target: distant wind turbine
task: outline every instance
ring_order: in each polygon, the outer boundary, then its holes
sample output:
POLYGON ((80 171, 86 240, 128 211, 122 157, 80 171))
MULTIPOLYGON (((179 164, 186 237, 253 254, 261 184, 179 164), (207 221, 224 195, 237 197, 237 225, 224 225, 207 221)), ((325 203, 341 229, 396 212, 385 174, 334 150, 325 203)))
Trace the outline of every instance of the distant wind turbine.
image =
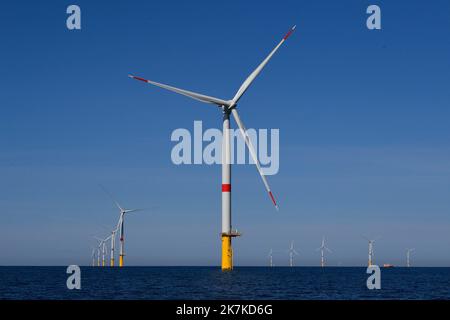
POLYGON ((410 249, 406 249, 406 260, 407 264, 406 262, 407 267, 408 267, 412 266, 410 264, 410 253, 414 251, 416 249, 412 248, 410 249))
POLYGON ((373 245, 375 241, 379 239, 379 237, 377 237, 374 239, 370 239, 364 236, 362 237, 368 241, 368 265, 369 267, 373 265, 374 261, 374 254, 373 245))
POLYGON ((100 242, 99 244, 99 248, 101 245, 102 249, 102 267, 105 267, 105 263, 106 247, 106 241, 108 241, 111 237, 111 235, 104 239, 103 239, 96 237, 95 238, 100 242))
POLYGON ((91 256, 92 260, 92 267, 96 266, 95 265, 95 253, 96 249, 94 248, 92 248, 92 252, 91 256))
POLYGON ((290 245, 289 252, 288 250, 289 254, 289 262, 290 267, 293 267, 294 265, 294 255, 299 255, 299 254, 294 248, 294 241, 292 241, 290 245))
POLYGON ((329 252, 330 253, 332 252, 329 248, 325 246, 325 238, 323 235, 322 243, 320 247, 315 250, 321 250, 321 267, 323 267, 325 266, 324 251, 325 250, 329 252))
POLYGON ((97 248, 97 265, 99 268, 100 264, 100 247, 102 246, 102 242, 101 239, 99 240, 99 239, 99 238, 95 237, 94 238, 100 241, 97 248))
POLYGON ((269 266, 272 267, 273 267, 273 251, 271 248, 268 255, 269 259, 269 266))
POLYGON ((114 267, 115 261, 115 248, 116 234, 118 230, 119 227, 119 223, 116 228, 111 233, 110 240, 111 238, 111 243, 110 260, 110 266, 113 267, 114 267))
POLYGON ((119 261, 119 267, 123 267, 124 263, 124 254, 125 256, 124 249, 124 223, 125 215, 129 213, 135 212, 143 210, 144 209, 124 209, 104 187, 100 185, 100 186, 104 191, 112 200, 119 210, 120 214, 119 215, 119 219, 117 227, 119 231, 120 248, 119 261))

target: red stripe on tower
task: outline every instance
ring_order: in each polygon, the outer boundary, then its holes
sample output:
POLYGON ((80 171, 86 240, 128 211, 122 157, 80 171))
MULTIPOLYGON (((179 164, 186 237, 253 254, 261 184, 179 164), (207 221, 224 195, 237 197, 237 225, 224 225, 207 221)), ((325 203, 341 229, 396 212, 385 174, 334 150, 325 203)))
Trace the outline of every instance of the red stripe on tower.
POLYGON ((222 184, 222 192, 231 192, 231 184, 222 184))

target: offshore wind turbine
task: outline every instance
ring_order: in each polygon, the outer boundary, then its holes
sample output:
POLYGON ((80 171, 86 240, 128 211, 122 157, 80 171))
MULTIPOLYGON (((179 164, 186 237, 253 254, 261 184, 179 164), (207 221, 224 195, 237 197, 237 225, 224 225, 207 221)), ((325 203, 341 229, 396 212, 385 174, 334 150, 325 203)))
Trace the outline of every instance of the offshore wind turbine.
MULTIPOLYGON (((100 239, 99 241, 100 241, 98 246, 97 249, 97 265, 99 268, 100 264, 100 248, 102 243, 100 239)), ((95 238, 98 240, 98 239, 96 236, 95 238)))
POLYGON ((124 263, 124 258, 125 254, 124 249, 124 234, 125 236, 124 229, 124 222, 125 216, 126 214, 142 210, 143 209, 126 209, 122 208, 116 201, 116 204, 120 210, 120 214, 118 226, 119 230, 120 249, 119 258, 119 267, 123 267, 124 263))
POLYGON ((107 242, 103 241, 102 246, 102 267, 105 267, 105 259, 106 249, 105 245, 106 247, 106 243, 107 242))
POLYGON ((288 251, 289 253, 289 263, 290 267, 293 267, 294 265, 294 255, 299 255, 297 251, 294 248, 294 241, 291 241, 290 247, 288 251))
POLYGON ((95 248, 92 248, 92 252, 91 256, 92 260, 92 267, 96 266, 95 265, 95 248))
POLYGON ((110 266, 113 267, 114 267, 115 261, 115 248, 116 234, 118 230, 119 226, 119 223, 116 228, 111 233, 111 243, 110 260, 110 266))
POLYGON ((268 255, 269 259, 269 266, 271 267, 275 266, 273 264, 273 251, 271 248, 268 255))
POLYGON ((111 236, 106 237, 108 238, 103 239, 96 237, 95 238, 100 242, 99 247, 101 246, 102 248, 102 267, 105 267, 105 263, 106 247, 106 241, 109 240, 111 236))
POLYGON ((114 198, 102 185, 101 187, 105 193, 109 195, 114 203, 116 205, 120 212, 119 217, 117 228, 119 232, 120 249, 119 258, 119 267, 123 267, 124 263, 124 255, 125 257, 124 248, 124 223, 125 215, 129 213, 135 212, 143 210, 144 209, 124 209, 114 198))
POLYGON ((231 218, 231 156, 230 133, 230 113, 234 117, 258 171, 261 177, 268 194, 274 205, 278 211, 278 206, 265 176, 262 171, 256 152, 247 133, 244 125, 236 109, 237 103, 272 57, 279 48, 288 38, 293 32, 296 26, 293 26, 278 44, 254 71, 248 77, 242 84, 234 96, 231 100, 225 100, 174 87, 131 75, 129 77, 188 97, 206 103, 216 105, 221 109, 223 116, 222 162, 222 228, 221 232, 222 252, 222 257, 221 266, 223 271, 233 270, 233 253, 231 239, 241 235, 237 231, 232 229, 231 218))
POLYGON ((321 251, 321 267, 324 267, 325 265, 324 252, 325 250, 329 252, 329 253, 333 252, 327 247, 326 248, 325 242, 325 238, 323 235, 322 242, 321 246, 316 249, 321 251))
POLYGON ((410 267, 410 253, 416 249, 412 248, 410 249, 406 249, 406 263, 407 261, 406 266, 409 267, 410 267))
POLYGON ((376 240, 378 240, 379 237, 378 237, 374 239, 368 239, 368 238, 363 236, 363 238, 367 240, 368 242, 368 265, 369 267, 373 265, 374 260, 373 245, 376 240))

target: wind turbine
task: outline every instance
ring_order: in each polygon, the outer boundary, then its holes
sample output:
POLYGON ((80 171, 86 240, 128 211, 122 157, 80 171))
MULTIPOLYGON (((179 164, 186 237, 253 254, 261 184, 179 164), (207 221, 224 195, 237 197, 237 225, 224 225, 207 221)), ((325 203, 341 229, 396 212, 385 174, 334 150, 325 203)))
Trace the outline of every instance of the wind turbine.
POLYGON ((188 97, 202 102, 212 104, 221 108, 223 116, 222 162, 222 228, 221 232, 222 252, 222 259, 221 266, 223 271, 233 270, 233 253, 231 239, 240 235, 237 231, 232 229, 231 220, 231 157, 230 134, 230 114, 232 114, 238 126, 248 148, 251 156, 261 177, 269 196, 278 211, 278 206, 257 158, 256 152, 247 133, 244 125, 238 114, 236 107, 239 100, 247 90, 255 79, 279 48, 293 32, 296 26, 293 26, 278 44, 254 71, 248 77, 242 84, 234 96, 231 100, 225 100, 205 95, 163 84, 132 75, 128 76, 132 78, 188 97))
POLYGON ((125 256, 124 249, 124 224, 125 214, 140 211, 144 209, 124 209, 105 188, 101 185, 100 186, 103 190, 112 200, 119 210, 120 213, 118 223, 114 233, 114 235, 118 228, 119 232, 120 247, 119 262, 119 267, 123 267, 124 263, 124 254, 125 256))
POLYGON ((330 253, 332 252, 329 248, 325 246, 325 238, 323 235, 322 243, 320 247, 315 250, 321 250, 321 267, 324 267, 325 265, 324 254, 324 250, 328 251, 330 253))
POLYGON ((377 237, 374 239, 368 239, 368 238, 363 236, 363 238, 367 240, 368 242, 368 265, 369 267, 373 265, 374 258, 373 247, 374 242, 380 238, 378 237, 377 237))
POLYGON ((123 209, 116 201, 116 204, 118 207, 120 211, 120 215, 118 224, 120 240, 120 246, 119 263, 119 267, 123 267, 124 263, 124 254, 125 256, 124 249, 124 224, 125 214, 126 214, 138 211, 143 209, 123 209))
POLYGON ((115 261, 115 248, 116 234, 118 230, 119 226, 119 223, 116 228, 111 233, 111 244, 110 261, 110 266, 113 267, 114 267, 115 261))
POLYGON ((97 248, 97 265, 99 268, 100 264, 100 248, 102 244, 102 240, 96 237, 93 237, 98 240, 99 240, 99 244, 97 248))
POLYGON ((105 267, 105 263, 106 247, 106 241, 110 239, 111 237, 111 235, 104 239, 103 239, 96 237, 95 238, 100 242, 99 247, 101 246, 102 248, 102 267, 105 267))
POLYGON ((407 266, 408 267, 410 267, 410 253, 414 251, 416 249, 412 248, 410 249, 406 249, 407 266))
POLYGON ((95 265, 95 248, 92 248, 92 252, 91 256, 92 260, 92 267, 96 266, 95 265))
POLYGON ((269 266, 271 267, 275 266, 273 264, 273 251, 271 248, 268 255, 269 259, 269 266))
POLYGON ((294 241, 291 241, 291 243, 290 247, 288 251, 289 253, 290 263, 290 267, 293 267, 294 263, 294 255, 299 255, 297 251, 294 248, 294 241))

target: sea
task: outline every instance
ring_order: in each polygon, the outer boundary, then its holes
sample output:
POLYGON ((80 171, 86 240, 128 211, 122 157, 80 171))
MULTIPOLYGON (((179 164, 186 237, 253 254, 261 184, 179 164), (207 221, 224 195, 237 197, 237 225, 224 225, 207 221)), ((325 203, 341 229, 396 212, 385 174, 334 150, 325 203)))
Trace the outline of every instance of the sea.
POLYGON ((375 300, 385 299, 394 300, 426 299, 450 300, 450 268, 413 267, 409 268, 396 267, 392 268, 381 268, 380 284, 382 288, 369 290, 367 285, 369 275, 365 267, 237 267, 231 272, 223 272, 217 267, 125 267, 121 268, 99 267, 80 267, 80 289, 68 289, 67 280, 70 275, 66 272, 67 267, 0 267, 0 300, 109 300, 241 300, 375 300))

